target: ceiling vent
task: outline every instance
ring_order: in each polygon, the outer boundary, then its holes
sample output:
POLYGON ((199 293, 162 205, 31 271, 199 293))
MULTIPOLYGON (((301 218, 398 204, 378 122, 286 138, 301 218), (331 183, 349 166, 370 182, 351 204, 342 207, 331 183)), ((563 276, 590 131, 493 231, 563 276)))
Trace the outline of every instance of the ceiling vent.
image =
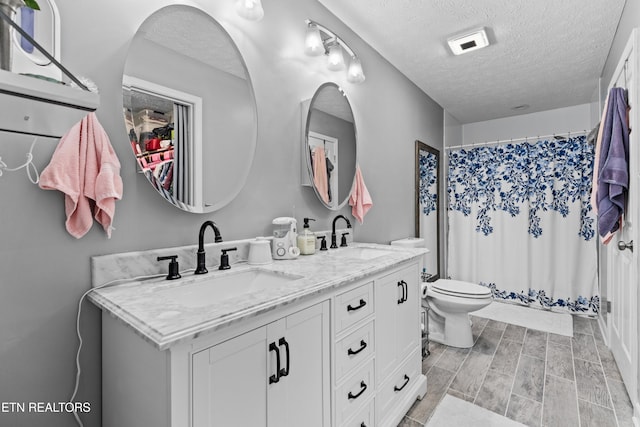
POLYGON ((486 33, 485 28, 482 28, 460 35, 455 36, 447 40, 452 52, 456 55, 458 55, 480 49, 489 45, 489 42, 486 33))

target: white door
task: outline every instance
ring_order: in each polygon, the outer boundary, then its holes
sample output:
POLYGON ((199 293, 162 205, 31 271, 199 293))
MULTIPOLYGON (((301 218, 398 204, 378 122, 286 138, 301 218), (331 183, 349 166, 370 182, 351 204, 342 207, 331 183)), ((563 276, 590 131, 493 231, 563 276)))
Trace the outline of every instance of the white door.
POLYGON ((630 137, 630 175, 628 204, 622 230, 617 232, 607 247, 608 269, 608 297, 611 302, 611 313, 608 318, 610 346, 634 407, 635 417, 639 417, 638 408, 638 304, 638 249, 639 209, 638 203, 640 196, 640 150, 638 146, 640 133, 638 125, 639 109, 637 91, 637 31, 634 31, 622 56, 608 90, 615 86, 628 88, 629 104, 631 108, 629 116, 630 120, 629 126, 632 131, 630 137))

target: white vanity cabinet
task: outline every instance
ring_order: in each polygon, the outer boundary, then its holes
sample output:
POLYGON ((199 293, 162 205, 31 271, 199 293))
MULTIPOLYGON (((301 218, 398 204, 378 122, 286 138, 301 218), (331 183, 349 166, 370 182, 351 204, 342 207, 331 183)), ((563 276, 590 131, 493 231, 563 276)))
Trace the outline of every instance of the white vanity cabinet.
POLYGON ((329 383, 329 301, 321 303, 196 353, 192 355, 193 411, 193 427, 233 426, 272 427, 300 426, 325 427, 330 426, 329 383))
POLYGON ((330 427, 330 302, 325 298, 304 306, 286 308, 209 335, 205 335, 160 351, 138 336, 129 327, 103 312, 103 427, 242 427, 246 426, 293 427, 303 426, 330 427))
POLYGON ((421 398, 426 391, 426 379, 421 371, 421 353, 419 264, 414 262, 382 273, 335 296, 333 317, 335 342, 333 359, 334 381, 335 426, 395 426, 417 398, 421 398))
POLYGON ((398 409, 403 413, 407 410, 406 403, 415 400, 415 388, 422 379, 421 366, 421 335, 419 318, 420 306, 419 264, 412 264, 377 279, 375 289, 375 312, 376 368, 377 396, 376 401, 377 425, 388 425, 386 421, 395 426, 398 409))
POLYGON ((311 258, 308 268, 300 259, 291 268, 301 275, 319 270, 314 262, 320 264, 332 280, 328 286, 303 298, 283 294, 275 305, 263 305, 259 311, 209 326, 211 308, 173 312, 179 305, 173 302, 164 306, 154 296, 163 291, 163 282, 153 289, 146 285, 102 291, 93 296, 93 301, 105 308, 102 315, 103 427, 246 427, 374 427, 396 426, 415 401, 426 394, 426 378, 421 372, 419 253, 405 256, 377 261, 337 264, 339 257, 311 258), (143 301, 152 306, 156 317, 149 316, 144 323, 136 319, 145 312, 135 312, 143 301), (143 292, 149 294, 129 308, 127 303, 143 292), (173 334, 153 335, 162 328, 169 329, 173 334), (176 320, 166 321, 160 316, 177 316, 176 320), (185 322, 191 314, 198 322, 185 322), (334 273, 337 267, 342 275, 334 273))

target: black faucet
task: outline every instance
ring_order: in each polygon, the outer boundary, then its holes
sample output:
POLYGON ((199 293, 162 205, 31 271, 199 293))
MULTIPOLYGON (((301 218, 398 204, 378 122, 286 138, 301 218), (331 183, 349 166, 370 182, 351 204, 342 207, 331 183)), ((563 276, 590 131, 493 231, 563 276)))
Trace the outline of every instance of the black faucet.
POLYGON ((344 219, 346 221, 347 227, 347 228, 351 228, 351 226, 350 222, 347 218, 342 215, 337 215, 334 219, 332 225, 331 244, 330 248, 335 249, 333 248, 338 248, 336 240, 336 221, 340 218, 344 219))
POLYGON ((216 224, 213 221, 209 220, 204 222, 201 226, 199 231, 199 235, 197 257, 197 267, 194 274, 204 274, 208 272, 205 266, 204 234, 208 226, 211 226, 214 232, 215 236, 214 242, 217 243, 222 242, 222 238, 219 230, 216 224))

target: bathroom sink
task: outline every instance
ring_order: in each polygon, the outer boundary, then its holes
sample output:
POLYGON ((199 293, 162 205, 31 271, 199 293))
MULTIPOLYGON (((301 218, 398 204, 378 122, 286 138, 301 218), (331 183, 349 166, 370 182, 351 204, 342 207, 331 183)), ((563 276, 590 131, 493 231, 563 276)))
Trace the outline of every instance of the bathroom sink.
POLYGON ((191 307, 199 307, 257 292, 266 289, 272 289, 280 287, 303 277, 298 275, 279 273, 256 269, 233 272, 213 273, 177 286, 159 290, 163 297, 180 304, 191 307))
POLYGON ((348 259, 369 260, 391 254, 393 252, 383 249, 379 248, 361 247, 350 247, 348 248, 339 249, 339 253, 337 252, 335 254, 348 259))

